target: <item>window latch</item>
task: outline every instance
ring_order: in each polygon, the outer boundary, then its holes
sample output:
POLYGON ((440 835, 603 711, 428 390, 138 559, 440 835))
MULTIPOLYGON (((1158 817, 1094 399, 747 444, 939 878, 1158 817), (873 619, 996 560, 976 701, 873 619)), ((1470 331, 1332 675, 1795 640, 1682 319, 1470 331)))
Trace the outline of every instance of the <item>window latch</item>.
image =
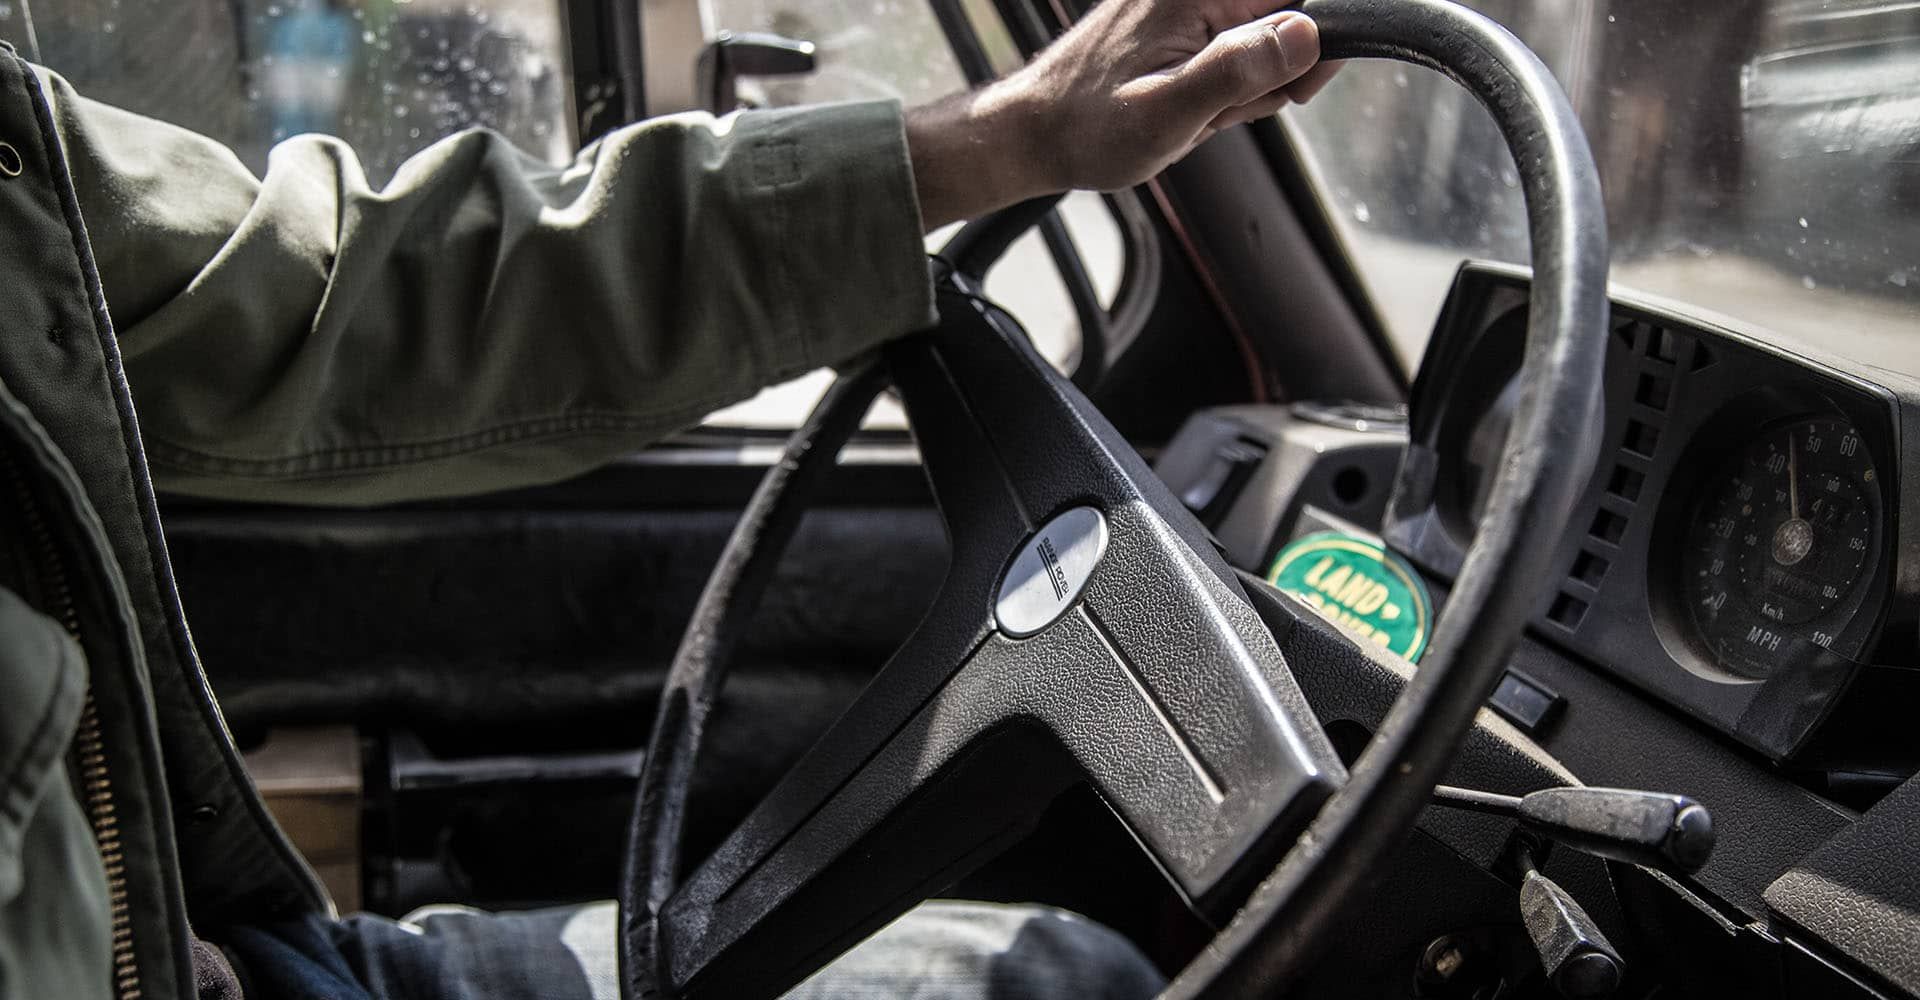
POLYGON ((769 33, 722 31, 702 48, 696 63, 696 93, 714 115, 725 114, 742 107, 737 92, 737 80, 744 76, 787 76, 808 74, 816 69, 816 48, 814 43, 769 33))

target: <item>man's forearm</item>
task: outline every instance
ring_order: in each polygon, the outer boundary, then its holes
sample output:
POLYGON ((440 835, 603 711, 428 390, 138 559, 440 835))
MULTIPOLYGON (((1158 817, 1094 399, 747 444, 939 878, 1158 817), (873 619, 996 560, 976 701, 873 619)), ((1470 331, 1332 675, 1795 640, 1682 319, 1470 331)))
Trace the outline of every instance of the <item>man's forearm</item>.
POLYGON ((933 309, 913 203, 929 228, 1070 187, 1109 191, 1144 181, 1220 128, 1265 115, 1324 80, 1315 28, 1299 13, 1255 14, 1284 0, 1137 0, 1099 5, 1067 36, 1006 80, 908 114, 904 131, 895 107, 879 102, 761 112, 722 124, 687 115, 613 132, 563 171, 536 164, 486 132, 450 137, 418 155, 377 191, 346 146, 314 136, 283 144, 260 179, 214 141, 86 101, 49 73, 42 80, 88 225, 154 472, 170 490, 245 499, 372 503, 532 484, 583 471, 772 382, 852 356, 930 321, 933 309))
POLYGON ((1041 129, 1042 107, 1022 100, 1013 86, 997 85, 978 91, 957 95, 907 112, 906 131, 914 181, 924 226, 927 230, 971 218, 1020 201, 1066 189, 1067 185, 1055 180, 1034 137, 1041 129))
POLYGON ((343 144, 311 136, 282 144, 259 179, 216 141, 86 100, 51 73, 42 81, 90 232, 155 479, 168 491, 234 499, 363 505, 543 483, 591 469, 775 382, 840 361, 929 322, 931 300, 897 109, 883 101, 759 112, 722 125, 695 115, 663 119, 611 132, 563 171, 536 165, 489 132, 465 132, 423 150, 377 191, 343 144))

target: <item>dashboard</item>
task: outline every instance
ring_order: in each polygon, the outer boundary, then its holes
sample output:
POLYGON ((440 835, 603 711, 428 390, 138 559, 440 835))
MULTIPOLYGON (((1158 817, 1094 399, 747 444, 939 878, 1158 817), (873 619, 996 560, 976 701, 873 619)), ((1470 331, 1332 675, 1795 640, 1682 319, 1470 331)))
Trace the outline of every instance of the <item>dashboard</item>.
MULTIPOLYGON (((1902 487, 1920 473, 1920 381, 1851 361, 1791 353, 1686 308, 1616 293, 1603 369, 1603 440, 1548 580, 1513 582, 1541 593, 1529 630, 1532 640, 1612 677, 1765 760, 1813 776, 1816 787, 1851 781, 1881 788, 1920 767, 1920 741, 1909 736, 1920 705, 1920 490, 1902 487)), ((1157 468, 1242 568, 1266 574, 1287 542, 1330 527, 1376 533, 1443 599, 1468 550, 1523 388, 1518 378, 1527 318, 1528 277, 1524 269, 1473 263, 1462 269, 1443 308, 1411 395, 1410 417, 1363 406, 1229 407, 1197 415, 1162 453, 1157 468)), ((1519 692, 1544 706, 1553 692, 1528 692, 1520 677, 1519 692)), ((1526 729, 1538 721, 1502 711, 1526 729)))
MULTIPOLYGON (((1911 380, 1892 372, 1849 371, 1845 361, 1793 356, 1733 330, 1690 319, 1658 304, 1615 295, 1603 372, 1604 432, 1598 457, 1534 619, 1534 632, 1774 760, 1791 759, 1817 766, 1911 770, 1916 750, 1871 736, 1889 726, 1904 731, 1897 705, 1920 709, 1920 688, 1914 688, 1916 500, 1901 493, 1902 469, 1915 467, 1901 418, 1916 403, 1911 380), (1824 739, 1844 719, 1860 725, 1824 739)), ((1516 369, 1525 335, 1527 285, 1523 271, 1474 264, 1461 271, 1414 389, 1409 452, 1381 529, 1386 541, 1441 580, 1451 580, 1469 545, 1521 388, 1516 369)))
MULTIPOLYGON (((1690 794, 1712 809, 1718 841, 1712 861, 1685 884, 1637 885, 1630 869, 1614 868, 1621 900, 1682 953, 1724 954, 1702 995, 1761 995, 1721 976, 1743 962, 1780 995, 1892 995, 1859 982, 1896 983, 1899 995, 1920 995, 1920 967, 1909 944, 1920 934, 1920 855, 1913 848, 1920 803, 1920 738, 1920 488, 1920 379, 1805 348, 1791 352, 1695 308, 1615 292, 1602 368, 1601 440, 1545 579, 1508 581, 1538 596, 1528 627, 1487 705, 1584 783, 1690 794)), ((1510 424, 1525 399, 1518 375, 1527 318, 1528 274, 1520 268, 1475 263, 1461 269, 1439 317, 1406 411, 1322 404, 1228 406, 1195 414, 1158 456, 1155 469, 1207 527, 1228 559, 1407 658, 1370 606, 1357 561, 1325 557, 1338 544, 1412 577, 1382 608, 1419 591, 1440 608, 1467 555, 1510 424)), ((1385 710, 1344 678, 1318 675, 1306 648, 1295 666, 1306 695, 1330 726, 1377 725, 1385 710)), ((1461 786, 1498 788, 1513 778, 1487 762, 1462 762, 1461 786)))

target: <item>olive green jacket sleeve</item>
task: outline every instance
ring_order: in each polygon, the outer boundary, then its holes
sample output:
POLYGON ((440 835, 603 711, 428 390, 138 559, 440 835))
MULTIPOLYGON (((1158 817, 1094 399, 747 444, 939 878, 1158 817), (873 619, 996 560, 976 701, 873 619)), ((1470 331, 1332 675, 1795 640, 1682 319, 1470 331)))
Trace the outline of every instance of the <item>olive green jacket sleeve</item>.
POLYGON ((290 502, 359 504, 483 491, 555 480, 594 467, 784 378, 844 359, 931 321, 931 298, 900 110, 891 102, 655 120, 617 131, 558 168, 519 152, 497 135, 476 130, 442 140, 406 162, 384 188, 371 187, 351 150, 332 138, 298 136, 273 149, 264 178, 255 178, 228 149, 208 138, 78 97, 64 80, 42 71, 114 322, 151 467, 161 489, 197 495, 290 502))

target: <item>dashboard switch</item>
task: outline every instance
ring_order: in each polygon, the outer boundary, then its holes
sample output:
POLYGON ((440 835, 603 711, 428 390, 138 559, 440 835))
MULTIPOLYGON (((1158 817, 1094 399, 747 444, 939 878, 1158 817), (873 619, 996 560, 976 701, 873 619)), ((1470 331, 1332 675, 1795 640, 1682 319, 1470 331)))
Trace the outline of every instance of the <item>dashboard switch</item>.
POLYGON ((1489 707, 1530 736, 1537 736, 1557 718, 1565 703, 1561 696, 1528 677, 1512 670, 1507 670, 1489 700, 1489 707))
POLYGON ((1223 443, 1212 456, 1199 475, 1181 492, 1180 499, 1208 528, 1215 527, 1266 455, 1266 448, 1242 438, 1223 443))

